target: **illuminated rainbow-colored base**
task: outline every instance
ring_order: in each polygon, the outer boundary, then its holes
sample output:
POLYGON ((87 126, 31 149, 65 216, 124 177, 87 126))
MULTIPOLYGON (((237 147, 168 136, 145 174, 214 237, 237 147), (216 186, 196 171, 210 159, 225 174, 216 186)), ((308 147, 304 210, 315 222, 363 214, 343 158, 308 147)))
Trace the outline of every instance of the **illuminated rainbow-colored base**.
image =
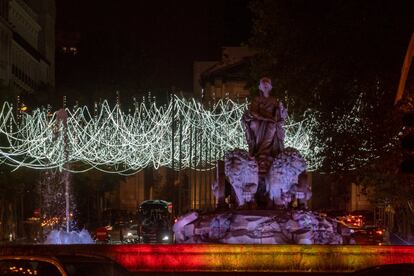
POLYGON ((113 259, 132 271, 179 271, 183 272, 198 271, 266 271, 305 272, 309 271, 320 272, 349 272, 373 266, 379 265, 405 263, 414 263, 414 246, 360 246, 356 245, 340 246, 310 245, 240 245, 206 244, 188 245, 179 244, 175 245, 108 245, 30 246, 14 246, 0 247, 0 255, 20 254, 29 255, 64 253, 71 254, 93 254, 104 255, 113 259))
POLYGON ((113 248, 113 258, 131 270, 192 271, 287 271, 291 272, 298 271, 338 271, 347 272, 378 265, 402 263, 414 263, 414 247, 388 246, 331 246, 313 245, 309 246, 293 245, 210 245, 170 245, 158 246, 154 245, 126 246, 118 246, 113 248))

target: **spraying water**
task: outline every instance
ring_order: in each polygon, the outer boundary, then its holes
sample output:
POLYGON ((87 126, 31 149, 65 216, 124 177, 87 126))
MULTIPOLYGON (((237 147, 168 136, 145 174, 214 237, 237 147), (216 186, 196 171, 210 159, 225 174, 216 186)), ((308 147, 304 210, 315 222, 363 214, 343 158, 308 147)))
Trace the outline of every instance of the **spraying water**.
POLYGON ((63 230, 53 230, 49 233, 45 242, 45 244, 90 244, 94 243, 94 241, 91 236, 87 230, 84 229, 80 231, 71 231, 71 232, 63 230))

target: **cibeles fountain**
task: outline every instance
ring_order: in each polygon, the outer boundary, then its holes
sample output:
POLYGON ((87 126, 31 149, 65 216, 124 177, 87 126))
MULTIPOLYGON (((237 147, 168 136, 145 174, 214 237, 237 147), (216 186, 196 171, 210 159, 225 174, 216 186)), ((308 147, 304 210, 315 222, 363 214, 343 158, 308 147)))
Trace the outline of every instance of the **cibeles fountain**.
POLYGON ((212 186, 212 190, 217 200, 217 207, 215 211, 208 213, 191 212, 180 217, 173 227, 177 243, 215 243, 238 244, 342 244, 342 237, 335 220, 308 209, 307 203, 312 194, 309 185, 306 162, 297 149, 284 147, 285 132, 283 127, 287 115, 287 111, 282 104, 269 94, 272 88, 270 79, 262 78, 259 85, 260 95, 254 98, 242 119, 249 151, 237 149, 226 154, 224 160, 217 163, 217 176, 212 186))

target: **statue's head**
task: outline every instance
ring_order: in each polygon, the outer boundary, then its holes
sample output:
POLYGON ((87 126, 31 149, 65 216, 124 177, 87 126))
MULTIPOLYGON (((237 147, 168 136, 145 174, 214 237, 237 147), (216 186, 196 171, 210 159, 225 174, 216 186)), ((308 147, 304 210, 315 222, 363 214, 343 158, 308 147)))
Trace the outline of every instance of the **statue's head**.
POLYGON ((265 94, 265 97, 271 91, 272 87, 271 79, 267 77, 262 77, 259 82, 259 87, 258 87, 260 91, 265 94))

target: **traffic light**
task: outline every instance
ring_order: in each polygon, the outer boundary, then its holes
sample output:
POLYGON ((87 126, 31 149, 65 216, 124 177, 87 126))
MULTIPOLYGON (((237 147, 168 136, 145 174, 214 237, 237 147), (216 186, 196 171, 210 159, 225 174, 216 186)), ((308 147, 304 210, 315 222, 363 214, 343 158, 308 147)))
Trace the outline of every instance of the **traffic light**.
POLYGON ((412 111, 403 113, 402 121, 404 129, 403 130, 403 135, 401 139, 401 145, 403 149, 403 160, 400 166, 400 171, 404 173, 414 173, 414 111, 412 111))

